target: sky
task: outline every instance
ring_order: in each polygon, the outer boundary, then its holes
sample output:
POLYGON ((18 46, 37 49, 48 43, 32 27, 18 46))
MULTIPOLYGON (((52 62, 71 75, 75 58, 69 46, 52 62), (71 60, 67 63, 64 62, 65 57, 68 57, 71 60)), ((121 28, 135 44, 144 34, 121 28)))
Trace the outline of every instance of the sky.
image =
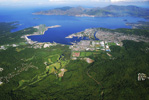
POLYGON ((140 2, 144 1, 148 1, 148 5, 149 4, 149 0, 0 0, 0 6, 6 6, 10 7, 11 6, 16 7, 31 6, 53 6, 58 5, 56 6, 60 5, 60 6, 64 5, 67 6, 65 5, 70 6, 68 5, 72 6, 70 5, 86 6, 102 6, 106 5, 104 6, 111 4, 124 4, 125 2, 129 2, 130 4, 134 4, 132 3, 137 1, 140 2))

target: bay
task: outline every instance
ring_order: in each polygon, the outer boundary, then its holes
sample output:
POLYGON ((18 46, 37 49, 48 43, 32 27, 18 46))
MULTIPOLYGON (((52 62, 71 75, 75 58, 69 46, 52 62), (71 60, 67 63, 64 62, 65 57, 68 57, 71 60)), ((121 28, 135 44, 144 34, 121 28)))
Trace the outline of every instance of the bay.
MULTIPOLYGON (((61 27, 49 29, 46 31, 44 35, 29 36, 30 39, 34 41, 43 42, 54 42, 64 44, 71 44, 69 43, 75 41, 79 41, 82 39, 80 38, 66 39, 65 37, 71 34, 79 32, 84 30, 88 28, 95 28, 100 27, 112 29, 121 28, 132 28, 129 26, 125 26, 126 22, 131 22, 146 21, 145 19, 136 17, 83 17, 65 16, 59 16, 51 15, 53 16, 43 15, 32 15, 32 13, 39 10, 40 9, 19 9, 21 10, 15 9, 6 9, 4 12, 1 8, 0 11, 0 22, 6 22, 19 21, 19 24, 17 28, 12 30, 12 32, 14 32, 30 27, 36 26, 41 24, 45 24, 46 26, 61 25, 61 27)), ((88 38, 83 38, 86 39, 88 38)), ((29 32, 28 34, 30 34, 29 32)))

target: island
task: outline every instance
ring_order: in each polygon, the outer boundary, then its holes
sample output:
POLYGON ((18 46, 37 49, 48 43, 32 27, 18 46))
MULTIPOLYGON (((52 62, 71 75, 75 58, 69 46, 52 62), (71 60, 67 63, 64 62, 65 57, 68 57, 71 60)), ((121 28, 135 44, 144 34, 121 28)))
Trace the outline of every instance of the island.
POLYGON ((149 9, 147 8, 143 8, 135 6, 123 6, 111 5, 106 7, 100 8, 99 7, 93 8, 85 8, 80 6, 76 7, 70 7, 66 6, 66 7, 57 8, 45 11, 35 12, 32 14, 37 15, 66 15, 70 16, 83 17, 120 17, 127 16, 140 17, 148 19, 148 17, 149 9))

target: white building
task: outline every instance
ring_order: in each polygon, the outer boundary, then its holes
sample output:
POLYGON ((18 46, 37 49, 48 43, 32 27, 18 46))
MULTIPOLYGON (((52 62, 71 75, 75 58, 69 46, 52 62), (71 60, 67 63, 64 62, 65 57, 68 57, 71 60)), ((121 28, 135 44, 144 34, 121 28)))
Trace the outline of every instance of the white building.
POLYGON ((104 41, 101 41, 100 44, 102 46, 104 46, 104 41))
POLYGON ((0 46, 1 51, 2 50, 6 50, 7 49, 3 46, 0 46))
POLYGON ((4 83, 0 81, 0 85, 2 85, 4 83))
POLYGON ((140 80, 145 81, 147 78, 146 74, 142 73, 138 73, 138 81, 142 81, 140 80))
POLYGON ((106 45, 106 49, 109 49, 109 47, 110 46, 106 45))
POLYGON ((86 51, 89 51, 90 49, 91 48, 86 48, 86 51))
POLYGON ((95 46, 96 42, 94 41, 92 41, 93 48, 95 46))
POLYGON ((43 48, 46 48, 51 46, 51 44, 44 44, 43 48))
POLYGON ((116 43, 117 46, 121 46, 121 44, 120 43, 116 43))
POLYGON ((17 45, 15 44, 13 44, 12 47, 17 47, 17 45))
POLYGON ((3 68, 0 68, 0 72, 4 71, 3 70, 3 68))

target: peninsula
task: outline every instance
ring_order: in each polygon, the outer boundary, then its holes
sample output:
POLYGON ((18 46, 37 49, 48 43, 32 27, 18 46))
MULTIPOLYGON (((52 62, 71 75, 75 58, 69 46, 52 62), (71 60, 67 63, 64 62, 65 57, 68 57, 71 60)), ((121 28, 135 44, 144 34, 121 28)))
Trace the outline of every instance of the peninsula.
POLYGON ((80 38, 83 37, 87 37, 93 40, 95 40, 95 38, 105 41, 105 40, 111 42, 122 42, 124 40, 132 40, 138 42, 142 41, 145 42, 149 42, 149 37, 148 32, 149 32, 148 30, 134 29, 117 29, 111 30, 113 29, 99 28, 91 28, 87 29, 84 29, 86 30, 76 33, 72 34, 64 38, 71 38, 76 37, 80 38))
POLYGON ((149 13, 149 9, 147 8, 143 8, 135 6, 123 6, 112 5, 102 8, 96 7, 98 8, 89 8, 79 7, 81 6, 77 7, 66 7, 51 9, 51 10, 36 12, 32 14, 36 15, 65 15, 69 16, 84 17, 120 17, 127 16, 140 17, 148 19, 149 18, 148 13, 149 13))
POLYGON ((33 28, 37 29, 35 30, 37 31, 32 34, 28 34, 21 37, 21 38, 25 38, 25 39, 28 43, 29 44, 33 44, 37 42, 35 41, 33 41, 27 37, 29 36, 38 35, 42 35, 50 28, 54 28, 61 27, 61 25, 57 25, 51 26, 46 27, 46 26, 42 24, 38 26, 34 26, 33 28))

